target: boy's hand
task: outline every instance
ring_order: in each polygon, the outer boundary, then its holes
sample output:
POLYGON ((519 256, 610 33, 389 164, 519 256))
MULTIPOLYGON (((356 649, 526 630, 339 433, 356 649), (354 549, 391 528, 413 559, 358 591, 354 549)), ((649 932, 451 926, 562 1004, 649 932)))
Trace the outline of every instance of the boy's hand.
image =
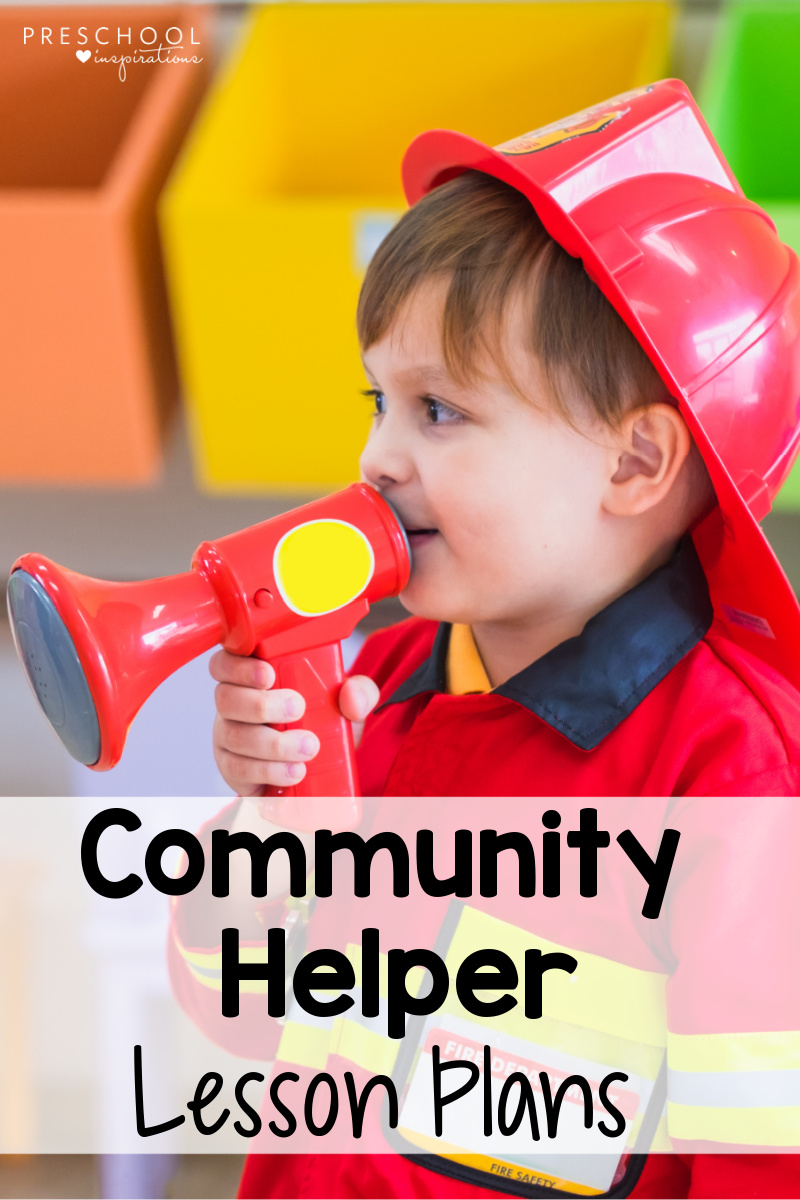
MULTIPOLYGON (((213 738, 215 761, 227 785, 241 796, 254 796, 264 784, 282 787, 296 785, 306 772, 306 765, 319 751, 319 741, 315 734, 300 728, 277 732, 271 725, 298 721, 304 713, 305 701, 297 691, 273 688, 276 673, 268 662, 256 658, 242 657, 220 650, 210 659, 209 670, 218 685, 215 692, 216 714, 213 738)), ((360 738, 365 718, 378 702, 379 688, 367 676, 353 676, 345 681, 338 696, 342 716, 353 722, 356 745, 360 738)))

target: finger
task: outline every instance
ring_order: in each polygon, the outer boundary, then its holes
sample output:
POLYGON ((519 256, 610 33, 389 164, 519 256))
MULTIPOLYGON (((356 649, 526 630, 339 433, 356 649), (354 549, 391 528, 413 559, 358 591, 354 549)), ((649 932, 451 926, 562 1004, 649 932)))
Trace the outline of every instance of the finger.
POLYGON ((373 680, 366 676, 360 675, 351 677, 344 682, 339 694, 339 707, 343 716, 354 722, 363 722, 378 702, 380 694, 379 689, 373 680))
POLYGON ((209 671, 213 679, 217 682, 264 689, 272 687, 275 681, 275 671, 269 663, 258 658, 234 655, 224 650, 218 650, 209 661, 209 671))
POLYGON ((234 755, 267 761, 290 762, 306 762, 319 752, 319 739, 311 731, 297 730, 279 731, 268 725, 252 724, 220 719, 215 728, 215 746, 234 755))
POLYGON ((220 682, 215 689, 215 703, 218 714, 224 719, 254 724, 270 724, 289 723, 299 720, 305 711, 305 701, 299 693, 288 689, 266 690, 220 682))
POLYGON ((289 787, 295 785, 302 779, 306 772, 306 766, 301 763, 287 763, 259 760, 237 755, 225 750, 218 750, 215 756, 218 767, 224 779, 233 790, 244 796, 254 796, 262 786, 289 787))

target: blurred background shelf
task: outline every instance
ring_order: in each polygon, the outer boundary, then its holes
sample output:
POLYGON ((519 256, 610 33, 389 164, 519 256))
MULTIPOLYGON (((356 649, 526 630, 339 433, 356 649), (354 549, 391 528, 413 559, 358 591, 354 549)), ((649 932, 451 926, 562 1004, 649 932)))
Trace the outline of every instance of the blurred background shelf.
MULTIPOLYGON (((101 1163, 92 1155, 49 1155, 33 1157, 0 1156, 0 1194, 20 1200, 32 1200, 43 1197, 57 1197, 61 1200, 96 1200, 104 1195, 101 1186, 101 1163)), ((167 1200, 194 1200, 201 1196, 221 1198, 235 1197, 244 1159, 241 1155, 184 1155, 175 1165, 163 1194, 167 1200)))

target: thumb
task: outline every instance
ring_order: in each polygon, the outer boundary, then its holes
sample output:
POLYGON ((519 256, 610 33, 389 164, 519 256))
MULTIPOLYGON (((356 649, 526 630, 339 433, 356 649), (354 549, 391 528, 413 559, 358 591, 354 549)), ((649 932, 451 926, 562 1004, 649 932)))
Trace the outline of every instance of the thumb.
MULTIPOLYGON (((343 716, 358 725, 362 723, 378 702, 380 694, 379 689, 373 680, 366 676, 359 675, 348 678, 343 684, 339 694, 339 707, 343 716)), ((358 728, 354 732, 357 742, 361 732, 358 728)))

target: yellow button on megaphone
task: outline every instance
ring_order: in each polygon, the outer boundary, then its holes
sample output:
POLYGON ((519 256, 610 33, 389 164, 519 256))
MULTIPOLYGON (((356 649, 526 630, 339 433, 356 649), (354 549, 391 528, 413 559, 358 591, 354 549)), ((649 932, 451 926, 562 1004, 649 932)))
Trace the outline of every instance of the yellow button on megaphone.
POLYGON ((290 608, 301 615, 315 616, 340 609, 361 594, 371 579, 374 569, 374 553, 368 540, 358 528, 344 521, 328 519, 300 524, 282 537, 275 550, 274 573, 281 596, 290 608))

